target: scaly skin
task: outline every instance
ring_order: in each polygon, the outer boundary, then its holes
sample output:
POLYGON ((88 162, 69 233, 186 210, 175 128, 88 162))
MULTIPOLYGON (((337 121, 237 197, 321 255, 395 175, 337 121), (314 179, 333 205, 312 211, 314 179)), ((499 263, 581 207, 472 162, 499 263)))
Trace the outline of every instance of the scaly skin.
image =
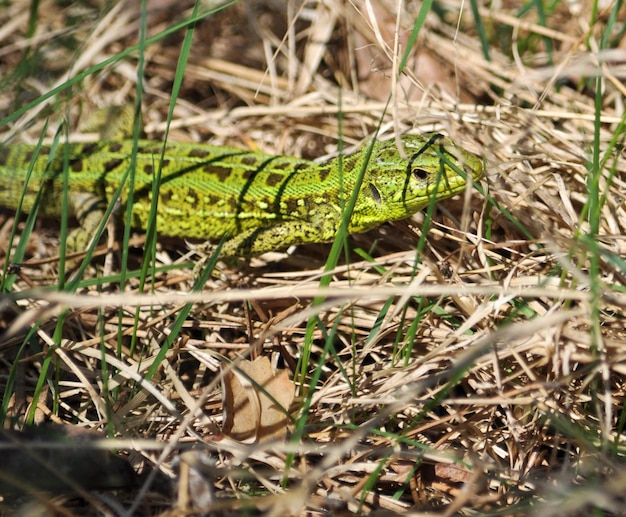
MULTIPOLYGON (((244 256, 283 249, 291 245, 332 241, 342 220, 343 208, 352 192, 366 160, 368 143, 351 155, 319 163, 291 157, 273 156, 234 148, 193 143, 167 143, 163 162, 158 202, 157 230, 160 235, 215 242, 227 238, 222 250, 223 255, 244 256)), ((100 143, 59 145, 51 158, 49 148, 17 144, 0 149, 0 206, 15 210, 23 192, 26 173, 34 160, 33 172, 23 199, 23 211, 32 211, 36 193, 44 188, 39 211, 46 216, 61 216, 64 152, 69 156, 68 178, 70 207, 81 225, 81 236, 91 236, 102 218, 102 214, 131 163, 132 139, 100 143)), ((483 174, 482 160, 439 135, 410 135, 402 138, 404 153, 399 152, 393 140, 375 143, 349 225, 349 233, 366 231, 388 221, 406 218, 425 207, 434 199, 440 201, 464 190, 467 176, 477 181, 483 174)), ((162 142, 141 140, 137 144, 135 186, 132 217, 133 227, 144 231, 147 227, 151 204, 152 183, 160 164, 162 142)), ((89 239, 75 235, 74 245, 85 247, 89 239)), ((128 189, 126 185, 121 194, 121 207, 126 207, 128 189)))

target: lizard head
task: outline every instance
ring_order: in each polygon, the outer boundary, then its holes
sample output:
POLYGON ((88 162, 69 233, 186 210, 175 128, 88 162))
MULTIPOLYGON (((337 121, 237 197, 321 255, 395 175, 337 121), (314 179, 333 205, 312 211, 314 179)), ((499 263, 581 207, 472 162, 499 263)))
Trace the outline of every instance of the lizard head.
POLYGON ((432 200, 436 201, 450 197, 464 190, 469 179, 474 180, 480 179, 484 173, 483 162, 475 155, 457 146, 449 139, 437 134, 407 135, 402 138, 402 152, 393 139, 375 144, 370 157, 353 218, 354 231, 361 231, 370 227, 369 221, 394 220, 406 218, 429 205, 432 200))

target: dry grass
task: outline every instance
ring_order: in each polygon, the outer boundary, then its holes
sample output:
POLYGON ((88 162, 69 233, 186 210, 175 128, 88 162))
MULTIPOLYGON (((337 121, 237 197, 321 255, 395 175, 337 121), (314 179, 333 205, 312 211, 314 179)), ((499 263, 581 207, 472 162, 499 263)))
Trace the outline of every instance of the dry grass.
MULTIPOLYGON (((352 253, 336 267, 322 303, 314 303, 330 245, 303 246, 290 255, 278 254, 225 265, 194 293, 186 243, 159 243, 153 268, 140 283, 144 236, 133 237, 120 285, 120 246, 110 246, 69 293, 58 288, 58 225, 41 222, 30 237, 18 276, 4 275, 0 349, 4 429, 46 422, 96 431, 141 474, 137 488, 40 499, 51 514, 164 515, 198 514, 331 515, 411 513, 538 515, 619 515, 624 505, 624 422, 626 230, 623 110, 625 63, 624 11, 609 3, 593 17, 594 2, 563 2, 539 16, 534 7, 523 13, 513 2, 495 11, 479 7, 483 27, 477 26, 468 6, 454 0, 436 3, 414 43, 409 38, 421 4, 388 0, 252 1, 231 6, 194 24, 189 56, 182 52, 185 28, 165 33, 193 15, 193 2, 152 1, 146 16, 136 2, 60 4, 43 0, 29 30, 29 2, 18 0, 0 10, 0 116, 3 141, 36 142, 43 133, 50 140, 66 115, 74 138, 86 138, 79 122, 97 107, 136 102, 139 65, 143 64, 143 122, 148 138, 163 138, 178 66, 185 72, 169 126, 169 139, 225 143, 314 159, 367 140, 378 126, 383 137, 410 131, 440 130, 485 158, 489 170, 481 192, 439 204, 428 233, 423 233, 424 215, 351 238, 352 253), (289 370, 298 387, 289 440, 244 445, 221 435, 220 361, 261 353, 289 370), (120 56, 137 43, 144 21, 149 45, 120 56), (189 485, 186 464, 206 485, 189 485), (490 60, 483 59, 479 33, 486 37, 490 60), (406 48, 409 60, 402 74, 397 74, 406 48)), ((5 211, 0 222, 1 242, 6 243, 16 221, 5 211)), ((6 501, 5 513, 25 502, 6 501)), ((15 250, 2 248, 10 263, 15 250)))

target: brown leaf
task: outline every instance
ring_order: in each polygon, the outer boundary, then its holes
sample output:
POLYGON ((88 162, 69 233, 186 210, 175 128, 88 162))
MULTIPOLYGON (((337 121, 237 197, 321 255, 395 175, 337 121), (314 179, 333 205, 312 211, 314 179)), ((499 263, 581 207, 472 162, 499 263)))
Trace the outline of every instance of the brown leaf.
POLYGON ((468 481, 471 478, 472 474, 468 469, 455 464, 451 464, 437 463, 434 468, 435 468, 435 475, 440 478, 449 480, 456 483, 460 483, 468 481))
POLYGON ((240 442, 251 443, 272 438, 285 438, 288 420, 287 412, 295 394, 295 385, 289 378, 288 372, 284 370, 273 373, 268 357, 260 357, 253 361, 244 360, 238 363, 236 368, 226 373, 223 377, 223 386, 224 418, 223 433, 240 442))

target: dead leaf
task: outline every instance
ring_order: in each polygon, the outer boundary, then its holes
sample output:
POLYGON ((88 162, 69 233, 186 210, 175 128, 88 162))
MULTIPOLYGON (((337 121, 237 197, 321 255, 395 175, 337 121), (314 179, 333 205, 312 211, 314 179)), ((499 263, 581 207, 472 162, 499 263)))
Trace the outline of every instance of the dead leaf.
POLYGON ((264 356, 252 361, 240 361, 234 369, 224 374, 222 382, 224 411, 223 433, 232 438, 245 443, 251 443, 272 438, 285 438, 288 420, 287 412, 295 394, 295 385, 290 379, 287 370, 272 371, 269 359, 264 356))
POLYGON ((468 481, 472 476, 472 472, 466 468, 455 464, 436 463, 434 468, 435 470, 435 475, 440 478, 449 480, 450 482, 461 483, 468 481))

